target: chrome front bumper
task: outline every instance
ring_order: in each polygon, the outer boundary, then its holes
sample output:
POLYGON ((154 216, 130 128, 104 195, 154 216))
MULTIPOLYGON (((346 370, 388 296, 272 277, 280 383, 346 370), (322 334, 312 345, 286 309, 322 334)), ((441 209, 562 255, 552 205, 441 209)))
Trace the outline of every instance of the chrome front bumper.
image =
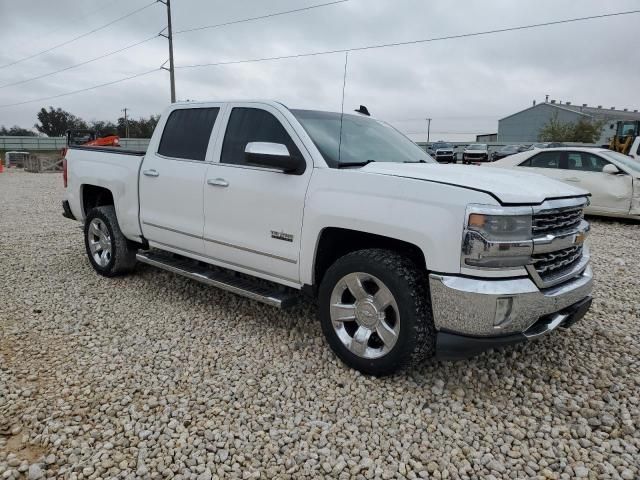
MULTIPOLYGON (((530 278, 503 279, 499 280, 430 274, 430 286, 434 321, 437 330, 475 337, 492 337, 526 333, 542 317, 554 314, 590 296, 592 289, 593 277, 591 268, 588 264, 581 274, 562 284, 541 291, 530 278)), ((560 325, 561 321, 551 322, 552 328, 545 329, 542 334, 560 325)))

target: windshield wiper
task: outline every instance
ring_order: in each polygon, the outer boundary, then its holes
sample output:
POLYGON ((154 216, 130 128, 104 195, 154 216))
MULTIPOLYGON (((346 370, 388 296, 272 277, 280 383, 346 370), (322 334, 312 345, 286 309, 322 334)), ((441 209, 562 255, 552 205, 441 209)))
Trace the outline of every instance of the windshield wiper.
POLYGON ((352 167, 362 167, 367 165, 376 161, 377 160, 370 160, 372 159, 360 162, 354 162, 340 163, 338 164, 338 168, 352 167))
POLYGON ((428 162, 424 159, 419 159, 421 160, 411 161, 405 161, 402 163, 430 163, 428 162))

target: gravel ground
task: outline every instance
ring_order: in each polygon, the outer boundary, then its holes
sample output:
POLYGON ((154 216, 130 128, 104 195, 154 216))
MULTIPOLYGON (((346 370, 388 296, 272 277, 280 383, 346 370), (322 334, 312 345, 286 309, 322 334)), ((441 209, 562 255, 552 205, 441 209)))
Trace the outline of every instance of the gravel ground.
POLYGON ((326 347, 311 304, 285 313, 145 266, 127 278, 107 279, 97 276, 86 261, 80 225, 61 217, 62 186, 59 174, 0 173, 0 455, 0 478, 350 478, 640 478, 640 302, 640 234, 638 225, 594 219, 591 241, 596 279, 595 303, 588 316, 565 334, 559 332, 541 341, 457 363, 432 363, 385 379, 368 378, 341 365, 326 347))

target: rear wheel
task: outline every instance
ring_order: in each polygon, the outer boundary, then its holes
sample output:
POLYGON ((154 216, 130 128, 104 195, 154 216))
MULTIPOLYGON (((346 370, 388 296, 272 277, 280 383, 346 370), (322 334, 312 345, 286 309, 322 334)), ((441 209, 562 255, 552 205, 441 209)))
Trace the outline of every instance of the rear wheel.
POLYGON ((319 294, 319 315, 323 331, 329 344, 338 357, 349 366, 370 375, 386 375, 406 366, 415 364, 433 355, 435 348, 435 330, 432 317, 426 273, 417 268, 411 260, 393 251, 378 249, 370 249, 353 252, 339 259, 328 269, 321 283, 319 294))
POLYGON ((134 244, 125 238, 119 227, 114 206, 103 206, 92 209, 88 214, 85 220, 84 234, 86 251, 93 268, 101 275, 109 277, 123 274, 129 272, 134 268, 136 261, 135 255, 137 250, 134 244))

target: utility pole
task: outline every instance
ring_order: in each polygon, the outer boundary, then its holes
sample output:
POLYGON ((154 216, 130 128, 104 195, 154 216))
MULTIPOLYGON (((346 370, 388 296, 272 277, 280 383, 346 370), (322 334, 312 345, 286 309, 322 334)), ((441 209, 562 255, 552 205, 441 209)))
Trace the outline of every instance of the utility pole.
POLYGON ((167 33, 166 35, 161 32, 160 35, 168 39, 169 53, 169 68, 164 67, 164 64, 161 68, 169 71, 170 77, 171 103, 176 103, 175 84, 174 59, 173 52, 173 41, 172 28, 171 13, 170 0, 157 0, 161 3, 165 4, 167 9, 167 33))
POLYGON ((125 130, 125 134, 126 138, 129 138, 129 126, 127 112, 129 109, 126 107, 121 110, 122 111, 124 112, 125 130))
POLYGON ((430 130, 431 118, 427 118, 427 143, 429 143, 430 135, 430 130))

